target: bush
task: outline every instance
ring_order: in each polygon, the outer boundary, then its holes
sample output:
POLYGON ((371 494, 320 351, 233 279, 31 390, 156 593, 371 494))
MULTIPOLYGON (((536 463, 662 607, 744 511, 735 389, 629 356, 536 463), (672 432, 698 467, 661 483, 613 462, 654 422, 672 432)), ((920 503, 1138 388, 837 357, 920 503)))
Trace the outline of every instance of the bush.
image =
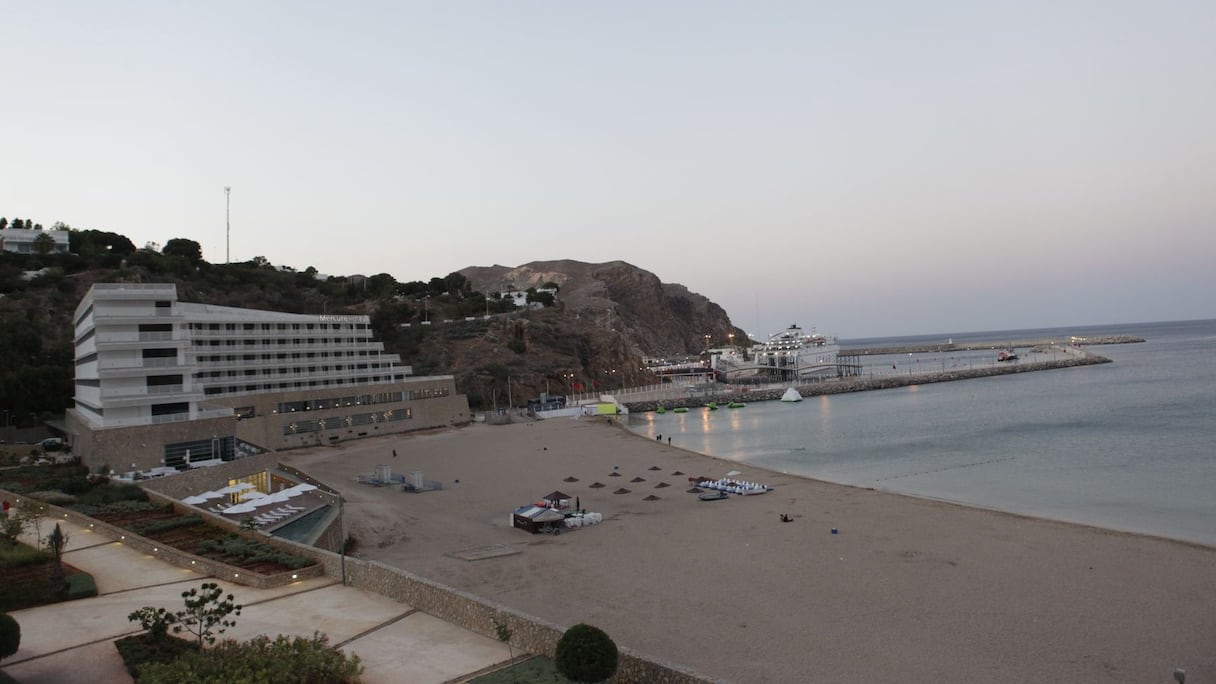
POLYGON ((183 527, 188 527, 203 524, 202 518, 196 515, 186 515, 160 520, 135 521, 126 525, 127 529, 144 536, 183 527))
POLYGON ((20 543, 0 542, 0 567, 6 567, 13 568, 44 563, 51 559, 50 554, 42 550, 20 543))
POLYGON ((599 682, 607 679, 615 673, 618 660, 618 650, 614 642, 601 630, 595 627, 580 623, 567 630, 556 645, 555 662, 560 673, 574 682, 599 682))
POLYGON ((183 654, 197 649, 196 643, 167 635, 161 642, 155 640, 145 633, 119 639, 114 642, 128 672, 133 678, 138 676, 145 666, 156 663, 172 662, 183 654))
POLYGON ((93 576, 86 573, 72 575, 67 577, 68 589, 67 600, 73 600, 87 598, 97 596, 98 593, 93 576))
POLYGON ((223 681, 254 681, 264 684, 323 684, 356 682, 363 669, 357 655, 348 656, 330 646, 325 635, 314 633, 313 638, 279 636, 272 641, 265 634, 243 643, 227 639, 211 650, 188 652, 169 662, 149 664, 139 669, 140 684, 206 684, 223 681))
POLYGON ((28 496, 48 504, 55 505, 67 505, 75 503, 78 500, 76 496, 55 490, 49 490, 47 491, 40 491, 30 492, 28 496))
POLYGON ((20 627, 16 620, 6 613, 0 613, 0 660, 11 656, 15 654, 19 648, 21 637, 20 627))

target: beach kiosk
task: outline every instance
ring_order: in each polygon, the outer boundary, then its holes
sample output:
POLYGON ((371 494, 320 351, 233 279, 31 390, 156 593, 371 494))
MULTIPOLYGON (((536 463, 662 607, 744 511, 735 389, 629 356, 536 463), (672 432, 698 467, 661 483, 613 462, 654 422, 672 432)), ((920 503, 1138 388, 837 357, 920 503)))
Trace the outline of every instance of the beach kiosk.
POLYGON ((558 510, 564 510, 570 507, 572 497, 559 491, 555 491, 543 497, 542 502, 549 507, 558 510))
POLYGON ((545 506, 529 505, 516 509, 512 516, 512 527, 523 529, 533 533, 546 533, 559 534, 564 525, 565 515, 561 512, 545 506))

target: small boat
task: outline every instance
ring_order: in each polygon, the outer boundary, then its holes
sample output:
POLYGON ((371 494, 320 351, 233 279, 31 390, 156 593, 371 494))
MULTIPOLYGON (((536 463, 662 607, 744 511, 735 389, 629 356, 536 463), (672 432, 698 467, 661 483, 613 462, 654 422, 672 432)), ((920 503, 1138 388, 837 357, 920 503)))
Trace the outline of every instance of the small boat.
POLYGON ((789 387, 779 401, 786 402, 799 402, 803 400, 801 394, 793 387, 789 387))
POLYGON ((660 405, 655 410, 656 413, 660 414, 664 414, 666 413, 666 409, 665 407, 660 405))
POLYGON ((745 407, 746 403, 733 401, 726 406, 732 409, 745 407))
POLYGON ((1000 351, 997 356, 997 362, 1003 362, 1016 361, 1019 357, 1013 349, 1000 351))
POLYGON ((716 410, 719 408, 716 402, 711 401, 705 406, 710 410, 716 410))
POLYGON ((729 494, 725 491, 715 491, 705 492, 698 495, 698 498, 702 501, 716 501, 725 499, 729 497, 729 494))
POLYGON ((688 409, 687 407, 677 407, 673 409, 673 413, 687 413, 688 409))

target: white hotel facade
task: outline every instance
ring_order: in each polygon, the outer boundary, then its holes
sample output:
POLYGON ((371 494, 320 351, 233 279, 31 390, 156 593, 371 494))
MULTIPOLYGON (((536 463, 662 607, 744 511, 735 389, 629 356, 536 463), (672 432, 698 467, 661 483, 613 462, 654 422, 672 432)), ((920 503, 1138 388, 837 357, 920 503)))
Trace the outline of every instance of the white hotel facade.
POLYGON ((68 411, 67 431, 74 453, 92 468, 106 464, 116 471, 167 466, 181 469, 255 453, 465 423, 470 419, 466 396, 456 394, 453 376, 414 377, 397 355, 384 352, 382 343, 374 341, 368 316, 302 315, 179 302, 175 284, 94 284, 75 311, 75 407, 68 411))

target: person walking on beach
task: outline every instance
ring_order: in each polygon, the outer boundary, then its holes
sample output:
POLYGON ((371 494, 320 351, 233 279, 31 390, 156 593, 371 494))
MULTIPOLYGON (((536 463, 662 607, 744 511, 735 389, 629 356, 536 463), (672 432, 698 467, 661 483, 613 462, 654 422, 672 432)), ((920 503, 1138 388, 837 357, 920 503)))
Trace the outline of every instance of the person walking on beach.
POLYGON ((393 449, 392 452, 392 456, 395 458, 397 458, 397 453, 395 449, 393 449))

